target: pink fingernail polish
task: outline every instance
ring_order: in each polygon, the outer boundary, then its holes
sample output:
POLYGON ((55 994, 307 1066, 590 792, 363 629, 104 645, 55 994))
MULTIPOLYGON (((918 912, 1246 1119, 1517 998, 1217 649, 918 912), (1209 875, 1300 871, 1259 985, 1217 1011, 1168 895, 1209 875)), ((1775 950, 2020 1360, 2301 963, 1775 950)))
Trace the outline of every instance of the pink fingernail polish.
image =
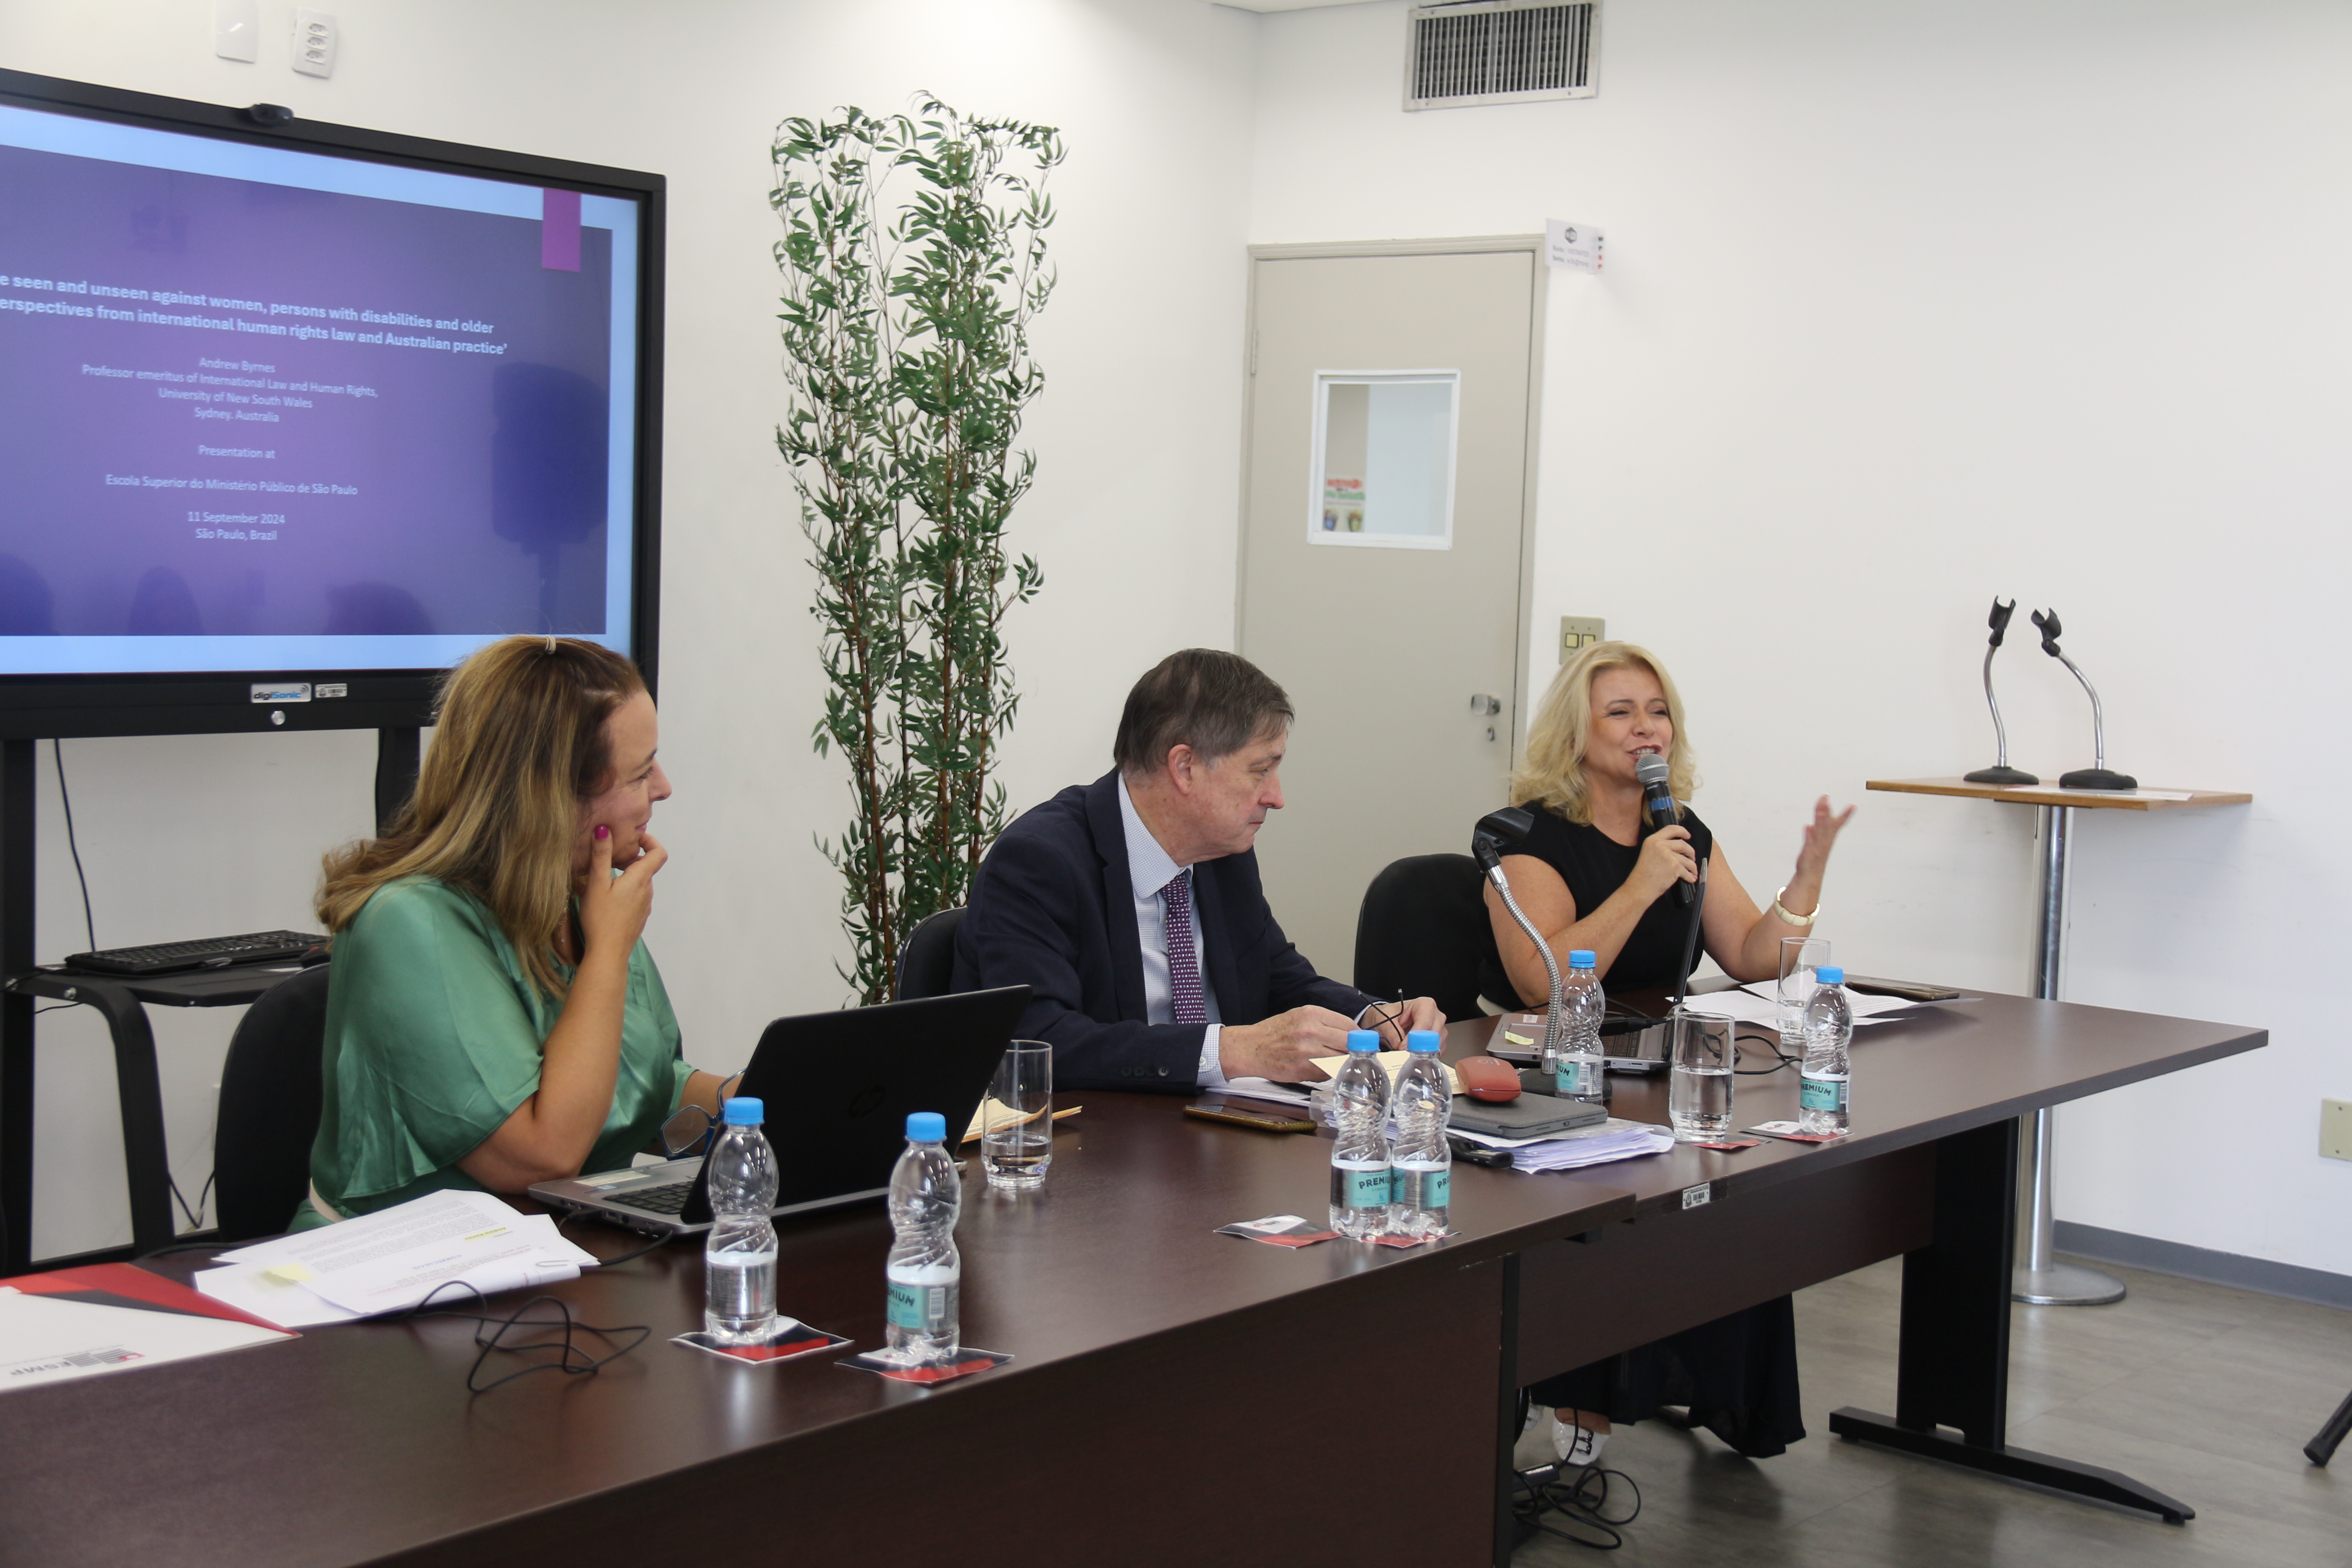
POLYGON ((597 825, 593 831, 593 836, 596 840, 603 841, 609 837, 609 828, 604 825, 597 825))

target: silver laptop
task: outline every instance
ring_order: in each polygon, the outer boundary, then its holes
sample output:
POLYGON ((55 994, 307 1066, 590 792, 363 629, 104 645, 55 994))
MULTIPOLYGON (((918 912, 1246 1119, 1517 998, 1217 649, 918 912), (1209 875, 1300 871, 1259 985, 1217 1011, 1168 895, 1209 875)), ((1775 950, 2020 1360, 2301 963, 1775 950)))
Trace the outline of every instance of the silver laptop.
MULTIPOLYGON (((1030 995, 1026 985, 776 1019, 764 1032, 735 1092, 765 1100, 767 1133, 780 1165, 776 1216, 826 1210, 886 1198, 891 1172, 905 1144, 905 1121, 910 1110, 937 1110, 957 1136, 970 1123, 1030 995)), ((599 1218, 650 1236, 685 1236, 709 1228, 699 1152, 685 1158, 534 1184, 528 1194, 554 1209, 599 1218)))

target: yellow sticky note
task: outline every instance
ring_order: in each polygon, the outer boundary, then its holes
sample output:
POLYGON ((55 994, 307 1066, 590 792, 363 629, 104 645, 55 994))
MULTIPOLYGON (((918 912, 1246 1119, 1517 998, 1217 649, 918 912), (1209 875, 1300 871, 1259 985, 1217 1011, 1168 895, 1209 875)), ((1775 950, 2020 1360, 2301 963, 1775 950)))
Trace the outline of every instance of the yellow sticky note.
POLYGON ((1506 1029, 1502 1034, 1506 1042, 1523 1047, 1535 1045, 1535 1040, 1506 1029))
POLYGON ((314 1273, 304 1265, 298 1262, 288 1262, 265 1270, 265 1277, 285 1284, 299 1284, 315 1278, 314 1273))

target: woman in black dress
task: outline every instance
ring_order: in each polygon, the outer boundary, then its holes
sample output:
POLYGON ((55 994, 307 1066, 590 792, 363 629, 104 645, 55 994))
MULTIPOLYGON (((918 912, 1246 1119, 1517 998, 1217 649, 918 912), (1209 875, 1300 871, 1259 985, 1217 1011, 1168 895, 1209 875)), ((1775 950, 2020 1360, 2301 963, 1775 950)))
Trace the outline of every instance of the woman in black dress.
MULTIPOLYGON (((1676 801, 1691 794, 1696 780, 1678 695, 1660 660, 1634 645, 1608 641, 1585 647, 1557 675, 1531 724, 1525 761, 1512 777, 1512 802, 1530 808, 1536 825, 1517 853, 1503 859, 1517 900, 1564 969, 1571 949, 1592 949, 1605 986, 1614 994, 1676 984, 1689 913, 1669 894, 1677 883, 1696 881, 1701 858, 1710 860, 1701 932, 1706 952, 1740 982, 1777 978, 1780 940, 1812 934, 1829 851, 1853 809, 1833 815, 1826 795, 1818 800, 1790 879, 1759 911, 1706 826, 1684 805, 1679 823, 1651 831, 1635 768, 1645 753, 1664 756, 1676 801)), ((1790 1301, 1785 1297, 1534 1385, 1528 1430, 1520 1446, 1521 1468, 1549 1462, 1591 1463, 1614 1420, 1639 1421, 1664 1405, 1688 1405, 1691 1419, 1748 1457, 1771 1457, 1802 1436, 1790 1301)), ((1500 963, 1482 978, 1488 999, 1500 1006, 1541 1006, 1549 990, 1542 958, 1489 888, 1486 892, 1500 963)))

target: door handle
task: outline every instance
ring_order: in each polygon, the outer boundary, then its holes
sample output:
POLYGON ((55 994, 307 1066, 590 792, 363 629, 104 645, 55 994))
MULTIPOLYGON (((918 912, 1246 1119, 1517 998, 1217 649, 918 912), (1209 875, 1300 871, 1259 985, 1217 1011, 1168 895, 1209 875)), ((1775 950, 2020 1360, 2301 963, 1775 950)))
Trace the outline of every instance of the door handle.
POLYGON ((1486 694, 1473 694, 1469 700, 1471 711, 1475 715, 1492 717, 1499 714, 1502 705, 1497 698, 1486 694))

